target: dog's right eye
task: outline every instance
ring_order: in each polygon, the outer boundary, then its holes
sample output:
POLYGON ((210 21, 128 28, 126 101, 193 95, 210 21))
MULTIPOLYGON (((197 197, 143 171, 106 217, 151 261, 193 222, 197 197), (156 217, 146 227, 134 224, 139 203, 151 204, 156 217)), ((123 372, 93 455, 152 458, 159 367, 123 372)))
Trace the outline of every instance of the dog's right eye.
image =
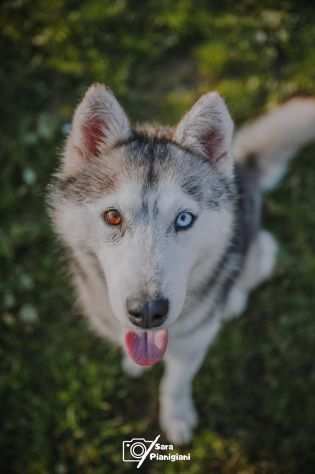
POLYGON ((103 218, 106 223, 107 224, 111 226, 117 226, 121 225, 122 221, 122 217, 119 211, 115 209, 108 209, 110 210, 106 210, 103 214, 103 218))

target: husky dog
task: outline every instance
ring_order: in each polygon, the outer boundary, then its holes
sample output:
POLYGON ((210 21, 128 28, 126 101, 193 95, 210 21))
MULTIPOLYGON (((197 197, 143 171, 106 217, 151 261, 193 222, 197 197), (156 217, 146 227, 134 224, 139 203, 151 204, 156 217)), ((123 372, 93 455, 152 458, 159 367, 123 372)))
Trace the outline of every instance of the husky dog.
POLYGON ((160 423, 169 440, 179 444, 189 442, 198 420, 192 397, 192 380, 224 321, 244 311, 250 291, 271 275, 278 246, 270 233, 261 228, 261 205, 263 192, 274 187, 284 173, 289 160, 299 148, 315 137, 315 99, 294 99, 239 131, 233 142, 233 123, 226 105, 218 93, 212 92, 202 96, 175 128, 157 127, 132 127, 124 111, 110 90, 97 84, 90 87, 75 112, 60 167, 52 182, 49 199, 52 220, 56 230, 69 253, 72 277, 83 311, 98 334, 108 338, 122 347, 124 369, 130 376, 138 376, 148 367, 164 359, 165 371, 160 388, 160 423))

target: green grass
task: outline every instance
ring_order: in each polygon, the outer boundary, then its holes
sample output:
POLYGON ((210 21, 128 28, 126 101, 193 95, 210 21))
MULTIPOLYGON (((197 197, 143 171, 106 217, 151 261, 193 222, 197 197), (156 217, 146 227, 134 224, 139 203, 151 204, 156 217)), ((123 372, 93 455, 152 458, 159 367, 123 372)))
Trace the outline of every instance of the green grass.
MULTIPOLYGON (((6 474, 98 474, 134 472, 134 466, 121 461, 121 441, 134 437, 152 437, 160 432, 157 422, 158 404, 157 396, 162 367, 155 368, 138 381, 129 381, 120 369, 120 352, 90 332, 85 321, 73 308, 74 297, 63 268, 61 253, 48 222, 45 206, 46 186, 56 165, 56 156, 64 138, 61 130, 86 86, 96 80, 111 86, 133 119, 175 123, 198 95, 208 90, 218 89, 224 96, 238 124, 294 94, 314 94, 314 73, 315 9, 307 2, 292 0, 280 2, 241 0, 235 3, 197 0, 147 0, 145 9, 138 0, 110 2, 105 0, 59 0, 51 3, 43 0, 3 1, 0 8, 1 95, 0 164, 0 472, 6 474)), ((315 258, 315 197, 314 146, 299 154, 279 189, 266 197, 264 218, 266 227, 274 233, 280 243, 280 253, 274 277, 253 294, 246 315, 226 325, 212 347, 194 384, 194 393, 202 421, 189 448, 192 460, 188 463, 145 463, 141 472, 200 474, 313 474, 315 467, 314 404, 315 378, 314 349, 315 345, 314 292, 315 258)))
MULTIPOLYGON (((142 471, 153 473, 172 472, 199 473, 313 473, 315 457, 313 393, 315 389, 315 368, 314 364, 315 326, 313 315, 315 262, 313 229, 315 224, 312 161, 313 148, 309 148, 292 164, 289 175, 281 188, 266 199, 265 224, 277 237, 281 244, 278 264, 273 279, 254 293, 248 311, 239 320, 228 323, 210 350, 194 386, 195 396, 202 420, 189 449, 193 460, 189 463, 147 463, 142 471)), ((161 367, 155 368, 138 381, 131 381, 122 373, 118 351, 92 334, 86 324, 72 308, 72 293, 61 270, 57 248, 49 230, 43 235, 33 235, 26 225, 32 220, 30 201, 26 209, 20 201, 24 240, 16 267, 11 269, 18 296, 23 303, 17 313, 8 292, 6 298, 7 308, 1 320, 1 363, 3 367, 1 383, 1 472, 38 473, 86 473, 133 472, 134 466, 121 463, 121 441, 133 437, 151 437, 160 432, 157 422, 157 396, 161 367), (27 270, 30 281, 23 274, 27 270)), ((41 227, 48 225, 41 200, 34 196, 34 216, 41 216, 41 227)))

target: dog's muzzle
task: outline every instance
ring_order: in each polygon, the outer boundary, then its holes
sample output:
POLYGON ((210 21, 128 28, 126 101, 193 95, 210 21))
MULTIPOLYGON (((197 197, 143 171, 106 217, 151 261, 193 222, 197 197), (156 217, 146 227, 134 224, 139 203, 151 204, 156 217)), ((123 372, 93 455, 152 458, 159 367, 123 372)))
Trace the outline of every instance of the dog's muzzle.
POLYGON ((126 303, 128 313, 128 317, 133 326, 133 330, 127 330, 125 334, 125 345, 128 353, 132 360, 138 364, 144 366, 150 366, 160 361, 163 357, 167 347, 168 341, 168 330, 160 326, 166 321, 169 310, 169 300, 160 296, 149 300, 147 298, 136 296, 138 297, 128 297, 126 303))

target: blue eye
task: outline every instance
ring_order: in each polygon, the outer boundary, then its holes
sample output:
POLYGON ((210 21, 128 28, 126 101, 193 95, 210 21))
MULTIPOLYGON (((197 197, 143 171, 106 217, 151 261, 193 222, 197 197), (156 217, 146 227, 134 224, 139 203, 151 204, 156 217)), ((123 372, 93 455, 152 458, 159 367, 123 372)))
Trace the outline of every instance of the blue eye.
POLYGON ((184 230, 186 230, 190 228, 194 222, 196 217, 191 212, 185 211, 181 211, 177 216, 175 220, 175 230, 179 231, 184 230))

